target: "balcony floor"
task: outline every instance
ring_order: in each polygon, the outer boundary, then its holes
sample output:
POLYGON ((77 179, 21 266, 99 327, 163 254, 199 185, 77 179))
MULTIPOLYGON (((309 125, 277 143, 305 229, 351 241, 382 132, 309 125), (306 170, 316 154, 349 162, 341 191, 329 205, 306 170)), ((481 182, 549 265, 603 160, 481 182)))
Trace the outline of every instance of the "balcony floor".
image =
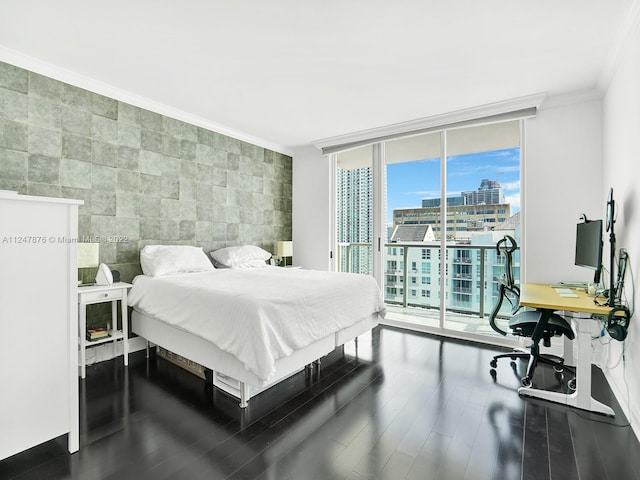
MULTIPOLYGON (((445 328, 452 331, 468 334, 479 335, 496 339, 503 338, 492 329, 487 318, 481 318, 473 314, 464 314, 451 311, 447 311, 445 319, 445 328)), ((416 325, 416 327, 425 326, 432 328, 439 328, 439 323, 440 311, 437 309, 431 309, 412 307, 408 307, 404 308, 398 305, 391 305, 387 304, 387 311, 386 320, 416 325)))

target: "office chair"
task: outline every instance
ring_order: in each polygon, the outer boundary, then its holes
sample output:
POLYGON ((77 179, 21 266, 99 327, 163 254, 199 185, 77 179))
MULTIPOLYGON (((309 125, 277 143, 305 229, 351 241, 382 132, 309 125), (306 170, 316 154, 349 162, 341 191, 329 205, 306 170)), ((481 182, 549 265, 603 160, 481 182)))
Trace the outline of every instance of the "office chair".
MULTIPOLYGON (((518 358, 529 359, 527 374, 521 378, 521 384, 525 387, 531 386, 534 372, 537 365, 540 362, 553 366, 555 371, 559 373, 566 369, 575 376, 575 369, 564 365, 564 359, 558 356, 540 353, 540 343, 542 339, 544 347, 550 347, 551 337, 563 335, 572 340, 576 338, 570 324, 561 316, 553 312, 544 310, 520 310, 519 300, 520 290, 514 281, 513 275, 512 256, 517 247, 515 239, 506 234, 496 245, 498 256, 505 255, 505 272, 499 282, 499 298, 490 315, 489 322, 493 330, 505 336, 509 333, 498 326, 496 321, 498 314, 505 299, 511 304, 511 317, 508 323, 510 333, 517 336, 528 337, 532 339, 532 343, 527 351, 515 351, 494 356, 490 363, 492 378, 496 378, 497 359, 502 358, 510 358, 514 361, 518 358)), ((575 390, 575 378, 568 383, 569 388, 575 390)), ((515 372, 515 362, 511 363, 515 372)))

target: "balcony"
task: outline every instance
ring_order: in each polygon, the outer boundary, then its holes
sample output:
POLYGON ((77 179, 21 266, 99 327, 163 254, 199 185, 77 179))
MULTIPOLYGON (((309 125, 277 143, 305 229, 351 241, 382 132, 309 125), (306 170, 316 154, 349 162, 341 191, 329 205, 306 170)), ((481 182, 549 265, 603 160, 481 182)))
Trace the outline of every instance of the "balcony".
POLYGON ((454 258, 453 261, 454 264, 460 264, 469 265, 473 263, 473 261, 471 258, 463 257, 457 257, 459 258, 454 258))
MULTIPOLYGON (((449 272, 445 287, 447 297, 445 302, 447 328, 486 334, 492 334, 487 318, 497 299, 498 283, 504 269, 504 259, 497 256, 495 246, 447 245, 447 263, 443 270, 449 272), (468 255, 458 256, 460 250, 468 251, 468 255), (464 272, 455 271, 461 269, 464 264, 464 272)), ((438 325, 440 314, 440 272, 443 267, 439 265, 439 246, 430 244, 386 244, 385 264, 394 270, 383 272, 384 283, 383 287, 384 299, 392 318, 403 316, 403 320, 429 325, 438 325), (423 273, 422 263, 430 264, 429 274, 423 273), (423 284, 420 279, 431 276, 431 284, 423 284), (424 249, 431 250, 428 256, 431 260, 423 259, 424 249), (409 294, 408 288, 418 290, 415 296, 409 294), (417 284, 410 284, 411 277, 417 278, 417 284)), ((362 243, 344 243, 339 246, 338 267, 339 271, 372 274, 372 244, 362 243)), ((515 252, 514 277, 519 282, 519 252, 515 252)), ((502 305, 501 317, 508 318, 510 311, 510 305, 502 305)))

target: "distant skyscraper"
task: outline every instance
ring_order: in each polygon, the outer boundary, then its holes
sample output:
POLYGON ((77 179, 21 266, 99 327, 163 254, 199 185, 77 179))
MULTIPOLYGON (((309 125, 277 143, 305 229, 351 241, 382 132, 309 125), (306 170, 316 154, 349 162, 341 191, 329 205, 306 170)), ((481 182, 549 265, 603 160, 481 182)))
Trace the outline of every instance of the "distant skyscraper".
POLYGON ((505 204, 505 199, 504 194, 499 182, 486 179, 481 180, 481 185, 476 191, 468 191, 462 192, 462 196, 464 199, 464 205, 482 205, 505 204))
MULTIPOLYGON (((356 247, 351 248, 351 271, 366 273, 370 273, 372 265, 371 251, 372 237, 372 219, 373 193, 372 172, 371 168, 349 169, 343 169, 337 168, 337 241, 343 243, 359 243, 368 244, 368 246, 356 247)), ((344 266, 347 258, 341 258, 341 262, 344 266)), ((345 249, 340 249, 344 253, 345 249)))

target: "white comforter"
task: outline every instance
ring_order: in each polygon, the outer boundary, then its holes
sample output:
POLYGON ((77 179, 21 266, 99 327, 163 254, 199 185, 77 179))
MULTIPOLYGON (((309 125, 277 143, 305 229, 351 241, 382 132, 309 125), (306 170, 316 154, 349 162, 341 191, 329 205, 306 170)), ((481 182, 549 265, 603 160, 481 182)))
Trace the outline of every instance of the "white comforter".
POLYGON ((128 303, 140 311, 207 340, 239 359, 248 369, 266 382, 275 374, 275 360, 289 355, 294 351, 377 313, 384 318, 386 311, 376 280, 366 275, 268 267, 242 270, 223 269, 207 272, 155 277, 142 275, 135 278, 128 297, 128 303))

